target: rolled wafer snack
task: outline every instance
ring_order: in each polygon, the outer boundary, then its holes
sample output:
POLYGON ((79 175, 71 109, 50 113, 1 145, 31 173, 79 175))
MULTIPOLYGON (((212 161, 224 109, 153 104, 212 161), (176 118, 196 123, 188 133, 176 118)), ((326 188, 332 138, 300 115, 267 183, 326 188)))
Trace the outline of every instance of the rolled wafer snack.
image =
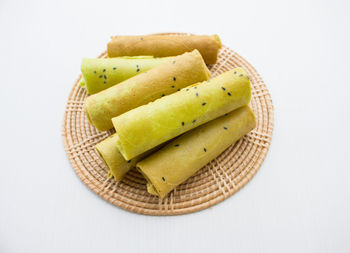
POLYGON ((178 185, 182 183, 197 172, 201 168, 219 155, 228 147, 254 128, 256 124, 254 114, 248 106, 244 106, 228 114, 220 117, 188 132, 172 141, 160 150, 141 161, 137 163, 137 167, 147 180, 147 189, 149 193, 163 198, 178 185))
POLYGON ((116 181, 120 181, 123 177, 130 169, 135 167, 137 162, 163 147, 165 145, 161 145, 154 148, 130 160, 125 160, 121 154, 116 146, 116 143, 119 137, 115 134, 113 134, 96 145, 95 147, 103 161, 107 167, 108 171, 108 177, 113 177, 116 181))
POLYGON ((202 81, 207 80, 210 76, 210 72, 204 62, 199 52, 196 50, 176 57, 142 74, 133 77, 119 84, 88 97, 85 102, 85 111, 91 124, 95 126, 98 130, 103 131, 107 130, 113 127, 111 119, 121 114, 139 106, 146 104, 161 97, 175 92, 186 86, 202 81))
POLYGON ((109 57, 146 55, 151 55, 157 57, 173 56, 182 54, 197 49, 202 54, 203 58, 207 64, 214 64, 217 60, 218 51, 222 45, 218 35, 207 36, 209 35, 175 35, 170 36, 166 35, 148 35, 146 36, 114 36, 108 44, 107 51, 109 57))
POLYGON ((116 145, 118 137, 116 134, 114 134, 105 139, 96 145, 95 147, 108 169, 108 177, 114 177, 115 181, 120 181, 125 174, 132 168, 135 167, 136 163, 140 160, 139 157, 135 157, 135 158, 127 161, 120 153, 116 145))
POLYGON ((206 82, 204 82, 182 89, 181 91, 157 100, 152 103, 136 108, 112 119, 113 124, 119 137, 117 145, 124 158, 128 160, 158 145, 198 126, 249 103, 251 95, 250 81, 245 71, 241 68, 236 68, 220 75, 206 82))
POLYGON ((106 58, 83 58, 81 66, 82 78, 80 82, 81 86, 86 88, 88 94, 94 94, 110 87, 123 81, 139 74, 159 65, 164 62, 169 60, 172 57, 155 58, 151 56, 137 56, 133 57, 128 57, 106 58))

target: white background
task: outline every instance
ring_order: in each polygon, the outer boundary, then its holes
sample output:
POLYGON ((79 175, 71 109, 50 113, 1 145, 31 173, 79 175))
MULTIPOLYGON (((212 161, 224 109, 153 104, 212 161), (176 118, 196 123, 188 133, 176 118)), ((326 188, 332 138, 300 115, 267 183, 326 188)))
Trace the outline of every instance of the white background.
POLYGON ((117 0, 111 1, 20 1, 0 0, 0 130, 1 135, 0 158, 0 252, 163 252, 350 252, 350 146, 350 90, 349 85, 350 35, 349 1, 247 1, 178 1, 117 0), (143 34, 169 31, 202 34, 219 34, 224 44, 235 50, 256 67, 270 90, 275 108, 275 127, 270 151, 261 169, 249 184, 227 200, 209 209, 192 214, 174 217, 153 217, 134 214, 120 209, 104 201, 87 188, 74 173, 66 157, 63 147, 61 129, 66 100, 74 81, 78 77, 82 57, 95 57, 105 49, 109 36, 120 34, 143 34))

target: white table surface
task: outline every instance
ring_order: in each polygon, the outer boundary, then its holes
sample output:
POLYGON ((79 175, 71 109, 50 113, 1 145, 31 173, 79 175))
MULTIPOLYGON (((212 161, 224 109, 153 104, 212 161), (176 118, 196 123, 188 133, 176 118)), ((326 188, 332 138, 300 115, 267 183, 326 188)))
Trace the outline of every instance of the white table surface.
POLYGON ((349 157, 350 127, 349 70, 350 64, 349 1, 218 1, 126 1, 20 1, 0 0, 0 78, 1 82, 0 101, 1 114, 0 177, 0 252, 163 252, 350 252, 350 172, 349 157), (133 214, 109 204, 90 191, 73 172, 64 152, 61 134, 61 129, 66 100, 74 81, 79 76, 81 57, 95 57, 105 49, 109 36, 120 34, 143 34, 167 31, 191 32, 198 34, 219 34, 224 44, 235 50, 256 67, 269 88, 275 108, 275 126, 271 147, 265 162, 251 182, 233 196, 212 208, 192 214, 174 217, 155 217, 133 214))

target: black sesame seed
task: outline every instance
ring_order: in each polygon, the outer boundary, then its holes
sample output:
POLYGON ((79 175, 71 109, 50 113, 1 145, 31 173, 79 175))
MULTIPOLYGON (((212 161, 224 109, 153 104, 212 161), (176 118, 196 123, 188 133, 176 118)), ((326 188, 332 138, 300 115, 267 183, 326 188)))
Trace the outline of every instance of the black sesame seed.
POLYGON ((165 183, 165 178, 163 177, 162 178, 162 179, 165 183))
POLYGON ((177 62, 175 61, 171 62, 174 64, 177 62))
POLYGON ((229 128, 225 127, 223 128, 226 130, 229 128))
POLYGON ((222 87, 221 87, 223 91, 224 90, 225 92, 226 88, 222 87))
POLYGON ((170 87, 175 88, 175 86, 173 85, 170 87))
POLYGON ((139 72, 140 70, 141 69, 137 69, 136 72, 139 72))
POLYGON ((189 91, 188 87, 186 90, 187 91, 189 91))
POLYGON ((164 94, 162 94, 162 97, 166 95, 164 94))
POLYGON ((176 147, 177 147, 180 145, 178 144, 173 145, 176 147))
POLYGON ((173 80, 176 81, 176 77, 173 77, 173 80))
POLYGON ((235 74, 238 72, 234 71, 234 75, 235 74))
POLYGON ((201 104, 203 105, 202 106, 206 105, 206 102, 205 102, 201 104))
POLYGON ((105 70, 107 69, 103 69, 103 72, 107 71, 105 70))
POLYGON ((103 76, 104 75, 100 75, 99 78, 102 78, 103 76))
POLYGON ((196 121, 197 120, 193 120, 192 123, 195 123, 196 121))
POLYGON ((231 93, 230 92, 226 93, 230 96, 231 96, 231 93))
POLYGON ((132 160, 128 160, 127 163, 130 163, 131 161, 132 160))
POLYGON ((197 86, 195 86, 194 89, 197 89, 197 86))
POLYGON ((104 79, 107 79, 107 77, 108 76, 104 75, 104 79))
POLYGON ((117 68, 118 67, 113 67, 113 70, 116 70, 117 68))
POLYGON ((208 151, 206 150, 208 149, 204 148, 204 152, 208 151))
POLYGON ((196 96, 198 96, 198 93, 196 93, 196 96))
POLYGON ((94 74, 96 74, 96 71, 94 71, 94 74))
POLYGON ((104 81, 104 84, 106 84, 106 81, 104 81))
POLYGON ((186 123, 182 122, 182 126, 184 126, 184 124, 186 123))
POLYGON ((244 75, 242 74, 238 75, 241 77, 244 75))
POLYGON ((179 91, 180 91, 180 89, 176 90, 179 91))

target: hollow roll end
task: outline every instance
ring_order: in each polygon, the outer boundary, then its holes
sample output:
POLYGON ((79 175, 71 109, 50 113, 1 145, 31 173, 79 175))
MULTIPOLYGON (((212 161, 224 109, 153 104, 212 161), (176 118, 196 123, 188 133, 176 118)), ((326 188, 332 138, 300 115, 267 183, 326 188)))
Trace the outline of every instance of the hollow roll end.
POLYGON ((157 192, 152 184, 148 182, 147 184, 147 188, 148 194, 149 192, 152 196, 153 195, 160 197, 159 196, 157 192))
POLYGON ((112 50, 113 40, 116 38, 112 36, 111 39, 107 44, 107 57, 109 58, 114 56, 112 53, 112 52, 111 48, 112 50))
POLYGON ((152 195, 157 196, 161 198, 165 197, 163 196, 158 192, 156 188, 152 183, 152 182, 149 178, 146 173, 143 172, 142 165, 142 161, 136 165, 136 169, 141 173, 146 180, 147 182, 146 184, 147 192, 151 194, 152 195))
POLYGON ((212 35, 212 36, 219 46, 219 50, 222 46, 222 43, 220 37, 216 34, 214 35, 212 35))
MULTIPOLYGON (((132 157, 132 158, 128 156, 127 155, 123 148, 123 146, 120 139, 118 135, 118 133, 114 134, 118 137, 115 146, 116 144, 116 146, 121 154, 125 160, 130 160, 135 157, 132 157)), ((114 122, 113 123, 114 125, 114 122)))
POLYGON ((111 120, 107 120, 109 116, 107 111, 103 108, 103 102, 105 101, 98 100, 96 96, 101 93, 99 93, 91 95, 85 100, 85 103, 84 110, 90 124, 94 126, 100 132, 109 130, 109 129, 113 128, 113 126, 111 120), (105 113, 100 113, 103 112, 105 113))
POLYGON ((252 94, 251 93, 251 83, 248 75, 246 71, 241 67, 237 67, 229 71, 232 73, 233 71, 233 78, 237 80, 245 86, 246 86, 246 90, 245 88, 246 94, 242 97, 246 98, 246 104, 248 104, 250 102, 252 94))
POLYGON ((90 109, 89 111, 90 106, 89 105, 90 97, 88 97, 85 102, 84 110, 85 114, 86 115, 88 120, 91 125, 94 125, 92 119, 91 120, 90 109))
POLYGON ((85 80, 82 76, 79 82, 79 85, 84 88, 86 85, 86 84, 85 80))
POLYGON ((208 80, 210 78, 211 74, 211 73, 206 64, 204 60, 204 59, 199 51, 200 50, 195 49, 191 52, 190 53, 195 55, 199 58, 200 58, 201 63, 202 67, 203 68, 205 72, 205 75, 206 79, 204 80, 208 80))
POLYGON ((247 105, 245 107, 248 112, 248 114, 247 112, 249 118, 251 119, 249 120, 250 126, 250 130, 248 131, 254 130, 252 129, 256 128, 256 126, 257 124, 255 115, 251 108, 247 105))
POLYGON ((116 146, 116 143, 118 139, 118 135, 115 134, 108 137, 99 143, 94 146, 96 150, 101 159, 107 167, 108 177, 113 177, 117 181, 121 181, 124 176, 131 168, 135 166, 138 161, 138 158, 133 160, 125 160, 121 154, 116 146))
POLYGON ((101 143, 100 143, 96 145, 95 144, 95 148, 100 158, 106 166, 107 168, 107 170, 108 178, 112 178, 113 177, 117 182, 117 180, 114 176, 107 161, 104 156, 103 147, 102 148, 101 143))

